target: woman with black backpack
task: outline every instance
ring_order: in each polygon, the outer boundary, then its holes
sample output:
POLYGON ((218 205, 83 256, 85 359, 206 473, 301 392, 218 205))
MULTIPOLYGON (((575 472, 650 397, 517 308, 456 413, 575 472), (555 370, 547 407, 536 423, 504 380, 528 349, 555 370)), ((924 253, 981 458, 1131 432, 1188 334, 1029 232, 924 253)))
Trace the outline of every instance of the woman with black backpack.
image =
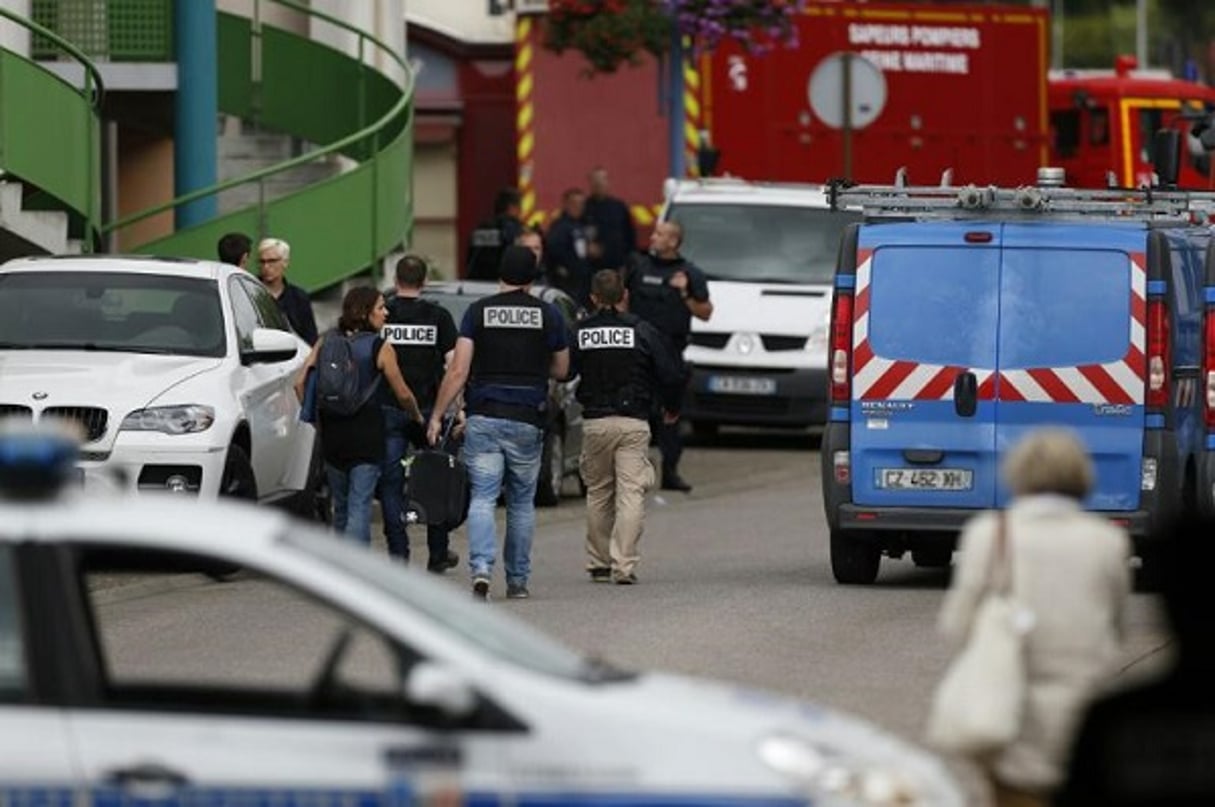
POLYGON ((385 381, 403 410, 421 427, 422 416, 414 396, 401 375, 393 348, 379 336, 388 313, 383 296, 372 287, 354 287, 344 297, 338 327, 324 335, 315 345, 295 384, 301 402, 311 373, 313 380, 323 459, 333 501, 335 530, 368 546, 374 498, 384 456, 385 438, 379 391, 385 381))

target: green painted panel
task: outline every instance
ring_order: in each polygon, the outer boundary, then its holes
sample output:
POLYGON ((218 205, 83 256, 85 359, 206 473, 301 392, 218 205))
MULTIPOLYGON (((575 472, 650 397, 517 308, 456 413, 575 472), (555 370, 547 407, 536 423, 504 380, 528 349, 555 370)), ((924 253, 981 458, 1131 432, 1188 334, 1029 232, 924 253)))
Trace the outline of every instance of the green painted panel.
POLYGON ((218 104, 220 111, 245 119, 252 118, 252 92, 251 21, 246 18, 226 13, 219 13, 217 22, 218 104))
POLYGON ((381 152, 376 161, 377 179, 376 183, 377 247, 382 254, 412 240, 413 205, 412 192, 413 141, 412 127, 406 126, 396 140, 381 152))
POLYGON ((0 50, 0 167, 59 200, 74 211, 86 215, 97 208, 90 206, 90 196, 99 172, 98 127, 91 105, 73 87, 35 64, 9 51, 0 50))

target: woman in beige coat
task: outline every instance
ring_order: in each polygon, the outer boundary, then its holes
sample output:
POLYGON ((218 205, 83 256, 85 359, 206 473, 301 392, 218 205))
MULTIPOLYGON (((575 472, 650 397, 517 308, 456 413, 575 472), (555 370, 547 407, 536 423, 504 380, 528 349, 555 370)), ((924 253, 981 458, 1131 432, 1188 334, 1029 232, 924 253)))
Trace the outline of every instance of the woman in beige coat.
MULTIPOLYGON (((1086 450, 1069 431, 1045 428, 1029 434, 1008 456, 1001 470, 1014 499, 1006 511, 1005 533, 1011 565, 1012 594, 1033 613, 1034 622, 1025 645, 1028 682, 1025 714, 1019 737, 992 759, 980 760, 990 772, 998 805, 1041 805, 1061 781, 1075 726, 1094 690, 1111 673, 1121 641, 1124 608, 1130 591, 1130 542, 1124 531, 1083 510, 1080 503, 1093 486, 1093 469, 1086 450)), ((965 640, 985 591, 999 515, 985 512, 969 521, 960 539, 960 556, 938 620, 941 631, 959 647, 965 640)))

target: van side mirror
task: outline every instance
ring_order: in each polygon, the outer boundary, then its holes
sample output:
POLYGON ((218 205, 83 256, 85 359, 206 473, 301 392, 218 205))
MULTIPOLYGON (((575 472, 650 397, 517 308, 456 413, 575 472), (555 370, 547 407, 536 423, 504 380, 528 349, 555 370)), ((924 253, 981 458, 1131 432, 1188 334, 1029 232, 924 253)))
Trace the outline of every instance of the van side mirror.
POLYGON ((1153 164, 1160 186, 1167 187, 1176 186, 1179 172, 1180 138, 1180 133, 1174 129, 1162 129, 1156 133, 1153 140, 1153 164))

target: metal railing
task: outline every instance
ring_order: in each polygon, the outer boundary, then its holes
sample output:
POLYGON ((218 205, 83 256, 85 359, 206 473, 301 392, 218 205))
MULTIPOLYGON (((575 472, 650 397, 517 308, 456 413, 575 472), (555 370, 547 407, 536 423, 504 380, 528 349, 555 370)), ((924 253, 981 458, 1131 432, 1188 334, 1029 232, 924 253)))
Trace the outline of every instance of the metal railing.
MULTIPOLYGON (((407 121, 413 90, 413 71, 400 55, 380 39, 336 17, 291 0, 264 0, 332 25, 356 37, 356 55, 350 58, 357 60, 360 79, 353 91, 357 93, 359 128, 346 136, 293 158, 257 171, 184 194, 170 201, 106 223, 102 229, 107 234, 116 233, 131 225, 174 210, 183 205, 214 196, 225 191, 256 183, 258 200, 256 204, 258 234, 265 234, 267 211, 272 202, 267 201, 266 184, 268 180, 320 159, 341 154, 362 153, 371 173, 368 216, 372 229, 367 263, 372 266, 383 255, 376 249, 380 240, 375 230, 378 219, 378 166, 376 158, 396 122, 407 121), (373 47, 385 55, 399 67, 404 77, 400 98, 376 120, 366 123, 370 74, 377 72, 365 62, 373 47)), ((253 53, 260 55, 264 49, 259 45, 264 25, 260 11, 262 0, 255 0, 252 22, 253 53)), ((310 191, 305 188, 286 198, 301 197, 310 191)), ((252 64, 253 74, 261 75, 262 65, 252 64)), ((168 236, 152 243, 159 244, 174 237, 168 236)))
MULTIPOLYGON (((84 222, 83 250, 91 253, 101 228, 99 219, 100 201, 100 110, 104 96, 104 82, 96 66, 83 51, 61 36, 42 25, 0 6, 0 17, 30 30, 32 36, 54 44, 60 51, 69 55, 83 66, 83 87, 79 88, 31 61, 10 51, 6 51, 7 55, 27 63, 51 79, 69 88, 81 97, 87 108, 84 122, 86 145, 83 156, 85 179, 82 192, 70 178, 63 180, 65 159, 69 161, 73 156, 50 153, 45 164, 40 169, 37 158, 24 159, 14 154, 15 148, 5 148, 5 170, 52 196, 81 216, 84 222), (10 160, 25 163, 17 165, 9 164, 10 160)), ((21 124, 26 127, 38 127, 36 105, 27 110, 28 116, 21 124)), ((33 153, 39 149, 29 149, 27 153, 33 153)))

